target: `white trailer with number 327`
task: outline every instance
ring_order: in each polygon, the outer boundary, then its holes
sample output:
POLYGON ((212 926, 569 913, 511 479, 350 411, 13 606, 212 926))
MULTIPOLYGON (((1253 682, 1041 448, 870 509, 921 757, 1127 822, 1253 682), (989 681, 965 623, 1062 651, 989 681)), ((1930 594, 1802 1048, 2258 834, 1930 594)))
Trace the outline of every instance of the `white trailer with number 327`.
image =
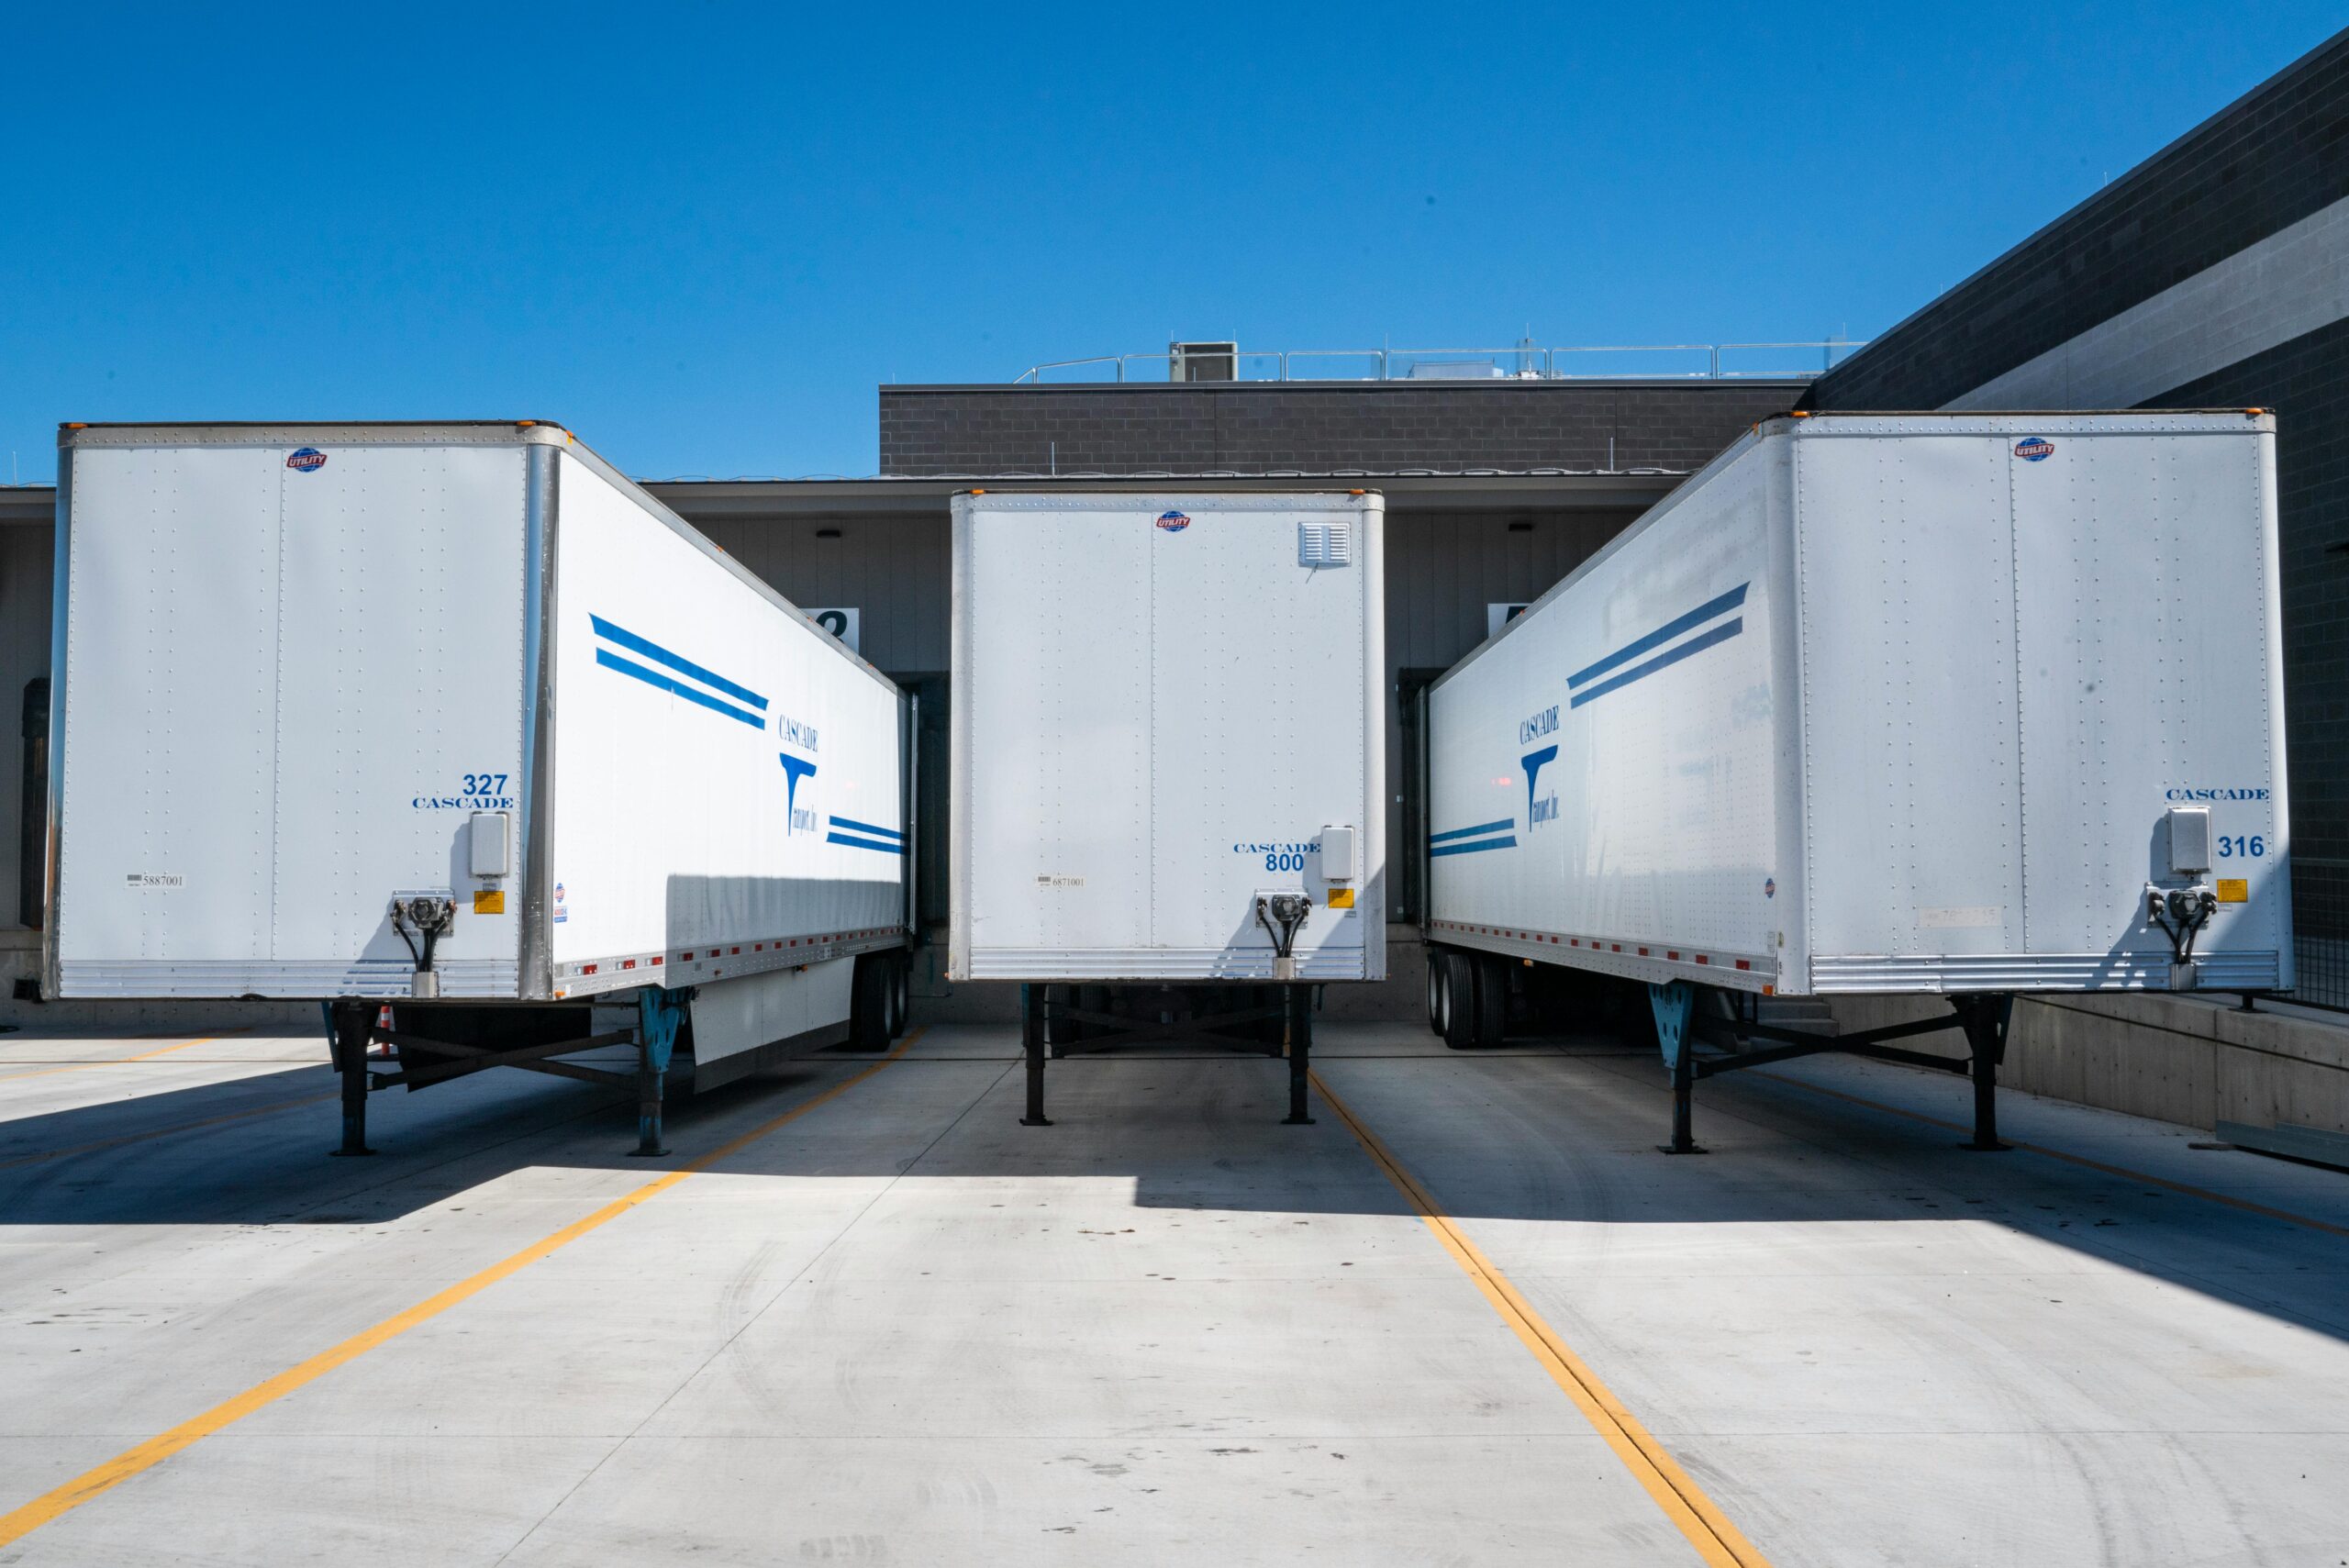
POLYGON ((1676 1093, 1675 1147, 1689 1148, 1688 1089, 1696 1077, 1823 1047, 1946 1064, 1887 1044, 1899 1035, 1963 1027, 1976 1082, 1977 1143, 1995 1144, 1991 1086, 2015 993, 2288 989, 2293 983, 2273 417, 2240 411, 2043 415, 1795 415, 1766 420, 1434 684, 1429 700, 1431 1021, 1454 1046, 1497 1040, 1526 964, 1565 966, 1647 983, 1676 1093), (1753 997, 1921 993, 1949 997, 1955 1016, 1824 1040, 1762 1021, 1753 997), (1691 1029, 1739 1035, 1762 1049, 1701 1062, 1684 1045, 1691 1029))
POLYGON ((847 1037, 875 1050, 905 1021, 911 725, 903 694, 738 563, 556 425, 507 423, 70 426, 61 430, 45 988, 55 997, 312 997, 325 1004, 344 1092, 344 1152, 362 1152, 368 1089, 424 1086, 498 1063, 610 1083, 638 1095, 643 1152, 660 1149, 660 1101, 674 1060, 701 1086, 847 1037), (638 1055, 632 1073, 562 1059, 624 1044, 638 1055), (370 1077, 369 1046, 388 1038, 395 1070, 370 1077))

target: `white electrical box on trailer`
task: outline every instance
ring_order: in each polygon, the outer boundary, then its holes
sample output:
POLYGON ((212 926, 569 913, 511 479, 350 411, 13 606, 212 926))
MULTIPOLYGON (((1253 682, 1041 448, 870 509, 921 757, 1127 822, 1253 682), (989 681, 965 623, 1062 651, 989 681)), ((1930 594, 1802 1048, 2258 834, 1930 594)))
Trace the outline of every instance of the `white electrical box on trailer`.
POLYGON ((424 1053, 434 1018, 469 1017, 468 1059, 502 1050, 495 1008, 651 990, 646 1033, 683 1027, 701 1084, 740 1071, 775 1046, 828 1044, 848 1030, 858 967, 887 971, 907 940, 909 723, 898 689, 560 427, 526 422, 449 424, 72 426, 61 431, 47 988, 61 997, 292 997, 397 1006, 398 1031, 424 1053))
POLYGON ((1473 1003, 1444 973, 1444 948, 1666 983, 1777 995, 2288 989, 2292 980, 2273 417, 2236 412, 1791 416, 1767 419, 1448 673, 1429 693, 1431 1007, 1458 1034, 1473 1003))
POLYGON ((1382 498, 1367 494, 985 494, 954 498, 951 972, 953 978, 1062 981, 1352 981, 1385 976, 1382 498), (1308 904, 1291 944, 1292 973, 1278 970, 1277 932, 1257 915, 1260 898, 1296 894, 1308 904))

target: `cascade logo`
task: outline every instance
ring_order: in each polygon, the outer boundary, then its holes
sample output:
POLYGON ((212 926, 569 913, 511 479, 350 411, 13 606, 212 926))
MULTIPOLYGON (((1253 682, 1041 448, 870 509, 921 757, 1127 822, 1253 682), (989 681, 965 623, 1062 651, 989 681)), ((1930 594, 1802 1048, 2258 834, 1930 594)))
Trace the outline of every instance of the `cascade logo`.
POLYGON ((2053 442, 2044 438, 2034 436, 2020 440, 2013 449, 2016 456, 2025 461, 2034 462, 2043 461, 2053 453, 2054 447, 2053 442))
POLYGON ((285 465, 288 469, 304 473, 315 472, 325 465, 328 454, 306 446, 292 452, 285 461, 285 465))
POLYGON ((787 834, 817 831, 816 813, 811 809, 803 811, 796 807, 796 793, 797 784, 804 779, 810 777, 818 771, 818 763, 779 752, 779 760, 786 774, 786 792, 787 834))
POLYGON ((1155 520, 1155 528, 1171 533, 1182 531, 1190 526, 1191 520, 1186 515, 1178 510, 1169 510, 1161 514, 1155 520))
POLYGON ((1525 755, 1520 762, 1526 776, 1529 804, 1528 832, 1543 823, 1556 821, 1559 812, 1559 800, 1554 790, 1546 796, 1537 796, 1538 774, 1542 767, 1556 758, 1559 748, 1553 744, 1525 755))
POLYGON ((2188 787, 2168 789, 2164 797, 2171 802, 2202 801, 2265 801, 2270 797, 2270 790, 2261 787, 2188 787))
POLYGON ((1519 744, 1529 744, 1538 738, 1557 732, 1559 709, 1554 705, 1520 723, 1518 734, 1519 744))

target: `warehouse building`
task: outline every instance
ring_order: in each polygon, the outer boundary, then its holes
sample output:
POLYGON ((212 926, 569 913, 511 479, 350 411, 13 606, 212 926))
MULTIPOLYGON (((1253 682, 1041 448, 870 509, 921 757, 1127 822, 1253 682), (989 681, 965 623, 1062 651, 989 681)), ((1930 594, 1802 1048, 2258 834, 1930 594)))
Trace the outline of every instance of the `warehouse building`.
MULTIPOLYGON (((1391 912, 1405 923, 1419 914, 1415 693, 1762 417, 1788 408, 2268 406, 2279 412, 2286 647, 2296 876, 2304 995, 2349 1005, 2349 974, 2337 963, 2349 853, 2349 32, 2307 56, 1866 347, 1774 345, 1659 351, 1635 363, 1579 349, 1318 357, 1214 344, 1035 371, 1006 384, 892 386, 879 390, 880 475, 863 480, 651 483, 651 490, 801 606, 829 611, 867 658, 922 698, 924 772, 918 876, 923 919, 944 919, 950 565, 948 497, 971 486, 1159 489, 1183 485, 1375 488, 1387 495, 1391 912)), ((48 667, 52 493, 0 488, 0 689, 13 710, 48 667)), ((39 741, 11 726, 1 748, 0 978, 26 981, 37 949, 39 805, 24 789, 40 765, 39 741)))

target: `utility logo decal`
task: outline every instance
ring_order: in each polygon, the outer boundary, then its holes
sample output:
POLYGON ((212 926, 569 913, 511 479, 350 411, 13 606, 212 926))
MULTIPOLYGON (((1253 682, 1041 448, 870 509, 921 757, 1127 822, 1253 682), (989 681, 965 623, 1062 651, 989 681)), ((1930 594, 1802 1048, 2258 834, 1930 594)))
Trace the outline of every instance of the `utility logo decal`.
POLYGON ((567 900, 565 884, 558 881, 553 890, 552 918, 553 923, 567 923, 567 900))
POLYGON ((285 465, 288 469, 305 473, 316 472, 327 462, 327 454, 306 446, 293 451, 286 459, 285 465))
POLYGON ((2022 460, 2034 462, 2045 460, 2054 450, 2054 443, 2045 438, 2033 436, 2026 439, 2017 443, 2014 449, 2015 455, 2022 460))
MULTIPOLYGON (((832 815, 828 817, 829 828, 826 842, 903 856, 906 852, 903 830, 832 815)), ((1077 878, 1076 884, 1082 885, 1082 878, 1077 878)))
POLYGON ((1514 818, 1509 818, 1431 834, 1429 855, 1439 857, 1515 847, 1514 818))
POLYGON ((1774 877, 1765 878, 1764 888, 1765 899, 1774 898, 1776 891, 1776 883, 1774 877))
POLYGON ((1159 529, 1170 532, 1179 532, 1190 526, 1191 519, 1182 512, 1171 509, 1163 513, 1156 518, 1155 525, 1159 529))
POLYGON ((786 774, 786 833, 813 832, 817 829, 816 814, 813 809, 804 813, 796 808, 796 793, 797 784, 804 779, 812 776, 818 770, 818 763, 779 752, 780 762, 786 774))
MULTIPOLYGON (((589 619, 598 644, 596 649, 596 663, 758 729, 765 729, 768 698, 641 636, 591 613, 589 619)), ((805 744, 814 750, 812 732, 805 744)))
POLYGON ((1569 676, 1569 709, 1577 708, 1742 633, 1742 615, 1731 614, 1742 606, 1750 584, 1743 583, 1613 651, 1569 676))
POLYGON ((1558 816, 1559 801, 1554 790, 1546 797, 1537 796, 1538 774, 1542 767, 1556 758, 1559 748, 1553 744, 1525 755, 1521 762, 1526 777, 1529 800, 1528 832, 1543 821, 1555 821, 1558 816))

